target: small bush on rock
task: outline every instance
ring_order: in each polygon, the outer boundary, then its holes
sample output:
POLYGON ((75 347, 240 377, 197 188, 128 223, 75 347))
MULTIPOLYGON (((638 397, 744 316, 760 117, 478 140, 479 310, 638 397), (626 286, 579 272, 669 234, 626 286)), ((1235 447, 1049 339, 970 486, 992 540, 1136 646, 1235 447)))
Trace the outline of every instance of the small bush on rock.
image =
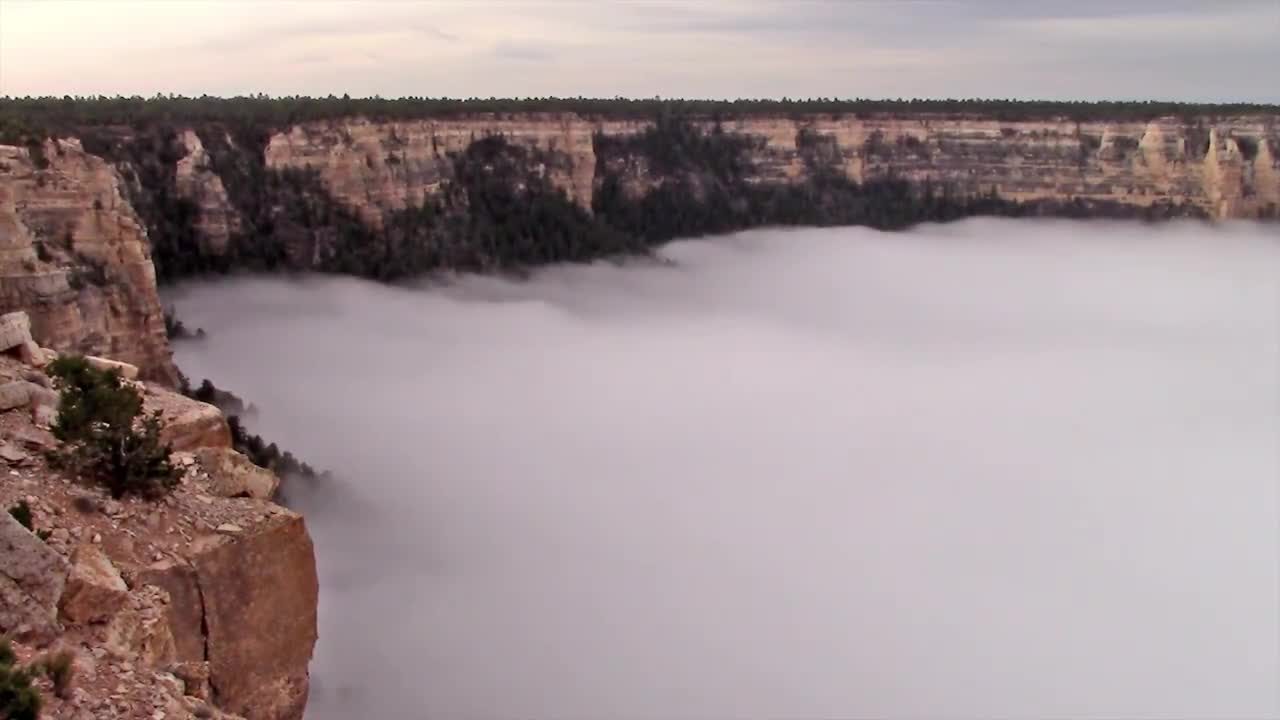
POLYGON ((7 640, 0 637, 0 720, 37 720, 40 714, 41 700, 38 692, 32 685, 32 672, 17 666, 16 656, 7 640))
POLYGON ((13 506, 9 508, 8 512, 17 522, 30 531, 34 531, 33 518, 30 506, 25 500, 21 500, 13 506))
POLYGON ((69 695, 74 677, 75 666, 74 657, 71 652, 63 650, 58 652, 44 655, 33 668, 44 673, 52 683, 55 695, 60 698, 66 699, 69 695))
POLYGON ((124 382, 115 370, 100 370, 90 365, 82 356, 63 356, 48 367, 61 394, 58 420, 52 429, 55 437, 67 444, 67 448, 58 459, 106 487, 115 498, 134 493, 151 499, 163 495, 177 483, 178 473, 168 460, 171 449, 160 440, 160 413, 142 417, 142 397, 136 388, 124 382))

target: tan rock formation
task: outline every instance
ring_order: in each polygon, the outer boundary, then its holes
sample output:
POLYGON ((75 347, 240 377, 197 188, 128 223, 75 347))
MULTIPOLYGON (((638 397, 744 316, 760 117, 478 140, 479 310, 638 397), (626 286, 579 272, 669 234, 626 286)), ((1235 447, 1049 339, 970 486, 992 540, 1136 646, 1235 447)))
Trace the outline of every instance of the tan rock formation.
POLYGON ((146 384, 144 388, 144 412, 150 414, 159 410, 162 420, 161 440, 170 445, 173 451, 186 451, 202 448, 230 448, 232 443, 229 427, 225 417, 217 407, 174 393, 154 384, 146 384))
POLYGON ((175 657, 178 662, 203 662, 205 658, 205 649, 203 605, 194 568, 185 560, 164 559, 151 564, 131 575, 130 585, 136 588, 150 585, 166 591, 170 599, 166 609, 169 628, 175 643, 175 657))
POLYGON ((77 139, 46 140, 39 157, 33 157, 29 149, 0 145, 0 311, 23 309, 30 315, 32 336, 38 344, 60 350, 105 355, 140 366, 146 377, 172 383, 177 379, 165 333, 146 231, 121 192, 121 179, 109 163, 84 151, 77 139))
POLYGON ((463 152, 473 141, 491 135, 501 135, 512 143, 543 152, 546 162, 540 170, 577 203, 590 211, 595 179, 595 162, 592 134, 602 128, 616 134, 641 131, 648 123, 637 121, 594 123, 570 113, 500 117, 491 115, 468 118, 376 123, 360 118, 296 126, 271 138, 265 152, 268 168, 317 169, 330 192, 374 226, 380 225, 384 212, 417 205, 440 189, 441 182, 453 176, 451 154, 463 152))
POLYGON ((225 253, 231 236, 240 231, 242 223, 240 216, 231 203, 221 179, 211 167, 209 157, 198 135, 188 128, 179 135, 179 141, 188 154, 177 162, 175 169, 176 188, 179 195, 193 202, 200 209, 196 229, 204 252, 219 255, 225 253))
POLYGON ((31 390, 38 386, 24 380, 17 380, 0 384, 0 411, 8 410, 27 406, 31 400, 31 390))
MULTIPOLYGON (((831 146, 830 163, 854 181, 890 176, 947 183, 972 192, 995 190, 1004 197, 1021 200, 1081 198, 1144 206, 1159 202, 1190 203, 1219 218, 1250 217, 1280 201, 1280 172, 1276 166, 1280 117, 1262 116, 1079 123, 1065 119, 1007 122, 990 118, 918 114, 911 116, 776 117, 752 116, 721 121, 723 129, 757 139, 751 154, 756 181, 799 182, 810 175, 799 143, 802 131, 831 146), (1209 138, 1210 150, 1200 148, 1201 137, 1209 138)), ((269 168, 315 168, 331 193, 376 226, 386 212, 417 204, 436 192, 453 171, 448 156, 464 149, 470 141, 493 133, 544 152, 549 159, 543 172, 588 211, 597 178, 592 134, 625 135, 645 130, 649 122, 593 120, 570 114, 527 115, 377 123, 358 118, 299 125, 272 137, 265 152, 269 168)), ((619 170, 633 193, 661 183, 641 159, 629 159, 619 170)))
POLYGON ((153 586, 145 586, 126 596, 128 601, 116 613, 106 629, 104 647, 117 657, 151 668, 166 668, 176 661, 175 641, 165 611, 169 596, 162 590, 153 586))
POLYGON ((193 558, 204 602, 208 652, 214 696, 220 707, 254 720, 301 718, 308 692, 307 667, 316 638, 318 585, 312 544, 301 516, 285 512, 250 535, 224 539, 193 558))
POLYGON ((196 451, 195 458, 213 480, 211 488, 214 494, 223 497, 248 497, 265 500, 273 499, 279 487, 280 479, 270 471, 253 464, 246 456, 228 448, 206 447, 196 451))
POLYGON ((108 372, 115 371, 120 377, 131 380, 139 378, 139 368, 131 364, 96 356, 86 355, 85 359, 90 366, 98 370, 108 372))
POLYGON ((71 557, 71 569, 59 605, 60 615, 68 621, 81 624, 107 621, 121 611, 128 594, 128 588, 119 572, 108 558, 97 546, 86 544, 77 548, 71 557))
POLYGON ((212 692, 210 685, 210 670, 208 662, 180 662, 171 666, 172 673, 183 682, 185 694, 192 697, 203 700, 210 700, 212 692))
POLYGON ((31 333, 30 320, 26 312, 20 311, 13 311, 0 316, 0 351, 14 351, 26 364, 35 364, 40 354, 40 349, 33 340, 31 333))

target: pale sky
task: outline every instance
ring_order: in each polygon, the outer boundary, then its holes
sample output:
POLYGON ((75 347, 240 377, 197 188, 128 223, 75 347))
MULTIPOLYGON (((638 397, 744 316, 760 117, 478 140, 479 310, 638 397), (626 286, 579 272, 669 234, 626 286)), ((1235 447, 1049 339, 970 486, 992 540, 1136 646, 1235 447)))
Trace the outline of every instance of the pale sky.
POLYGON ((1152 99, 1280 102, 1280 0, 865 0, 836 2, 697 0, 678 2, 603 0, 456 2, 421 0, 0 0, 0 95, 129 94, 311 94, 465 96, 798 97, 1005 97, 1062 99, 1152 99))

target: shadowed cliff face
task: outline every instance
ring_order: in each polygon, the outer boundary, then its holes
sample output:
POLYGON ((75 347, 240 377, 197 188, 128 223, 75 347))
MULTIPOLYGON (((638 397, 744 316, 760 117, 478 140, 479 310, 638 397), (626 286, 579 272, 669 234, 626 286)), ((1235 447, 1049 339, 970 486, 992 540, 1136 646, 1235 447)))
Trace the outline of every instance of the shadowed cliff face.
POLYGON ((321 628, 308 718, 391 717, 577 718, 870 717, 1272 717, 1277 715, 1277 466, 1278 247, 1262 226, 970 221, 890 235, 861 229, 756 232, 666 246, 660 255, 674 263, 551 267, 520 283, 468 276, 446 287, 392 288, 351 280, 247 280, 187 287, 174 298, 183 317, 211 333, 204 344, 178 345, 182 368, 254 398, 258 429, 346 479, 302 501, 321 559, 321 628))

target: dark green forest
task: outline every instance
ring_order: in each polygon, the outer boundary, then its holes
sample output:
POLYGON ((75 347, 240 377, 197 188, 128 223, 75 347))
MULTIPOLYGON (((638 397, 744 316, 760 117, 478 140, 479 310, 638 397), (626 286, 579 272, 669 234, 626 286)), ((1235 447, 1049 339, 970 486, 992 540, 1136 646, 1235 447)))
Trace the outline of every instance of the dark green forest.
POLYGON ((387 98, 242 96, 234 97, 156 95, 152 97, 0 97, 0 142, 12 143, 30 137, 62 133, 87 126, 116 126, 195 125, 214 123, 241 128, 277 128, 303 122, 361 115, 373 120, 410 119, 470 114, 573 113, 590 117, 654 117, 664 113, 701 117, 759 115, 854 115, 933 113, 990 117, 1001 120, 1064 118, 1071 120, 1142 120, 1164 116, 1188 117, 1280 112, 1279 105, 1247 103, 1213 104, 1158 101, 1060 101, 1000 99, 739 99, 735 100, 594 98, 387 98))

